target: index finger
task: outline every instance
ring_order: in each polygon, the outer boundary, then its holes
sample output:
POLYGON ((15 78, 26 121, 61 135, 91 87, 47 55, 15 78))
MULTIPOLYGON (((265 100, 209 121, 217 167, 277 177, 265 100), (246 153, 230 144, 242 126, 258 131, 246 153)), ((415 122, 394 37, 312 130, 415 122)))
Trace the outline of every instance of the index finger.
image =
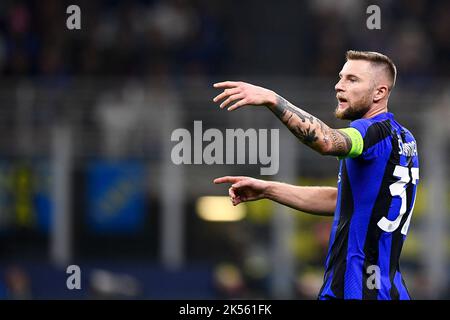
POLYGON ((238 84, 238 82, 234 81, 225 81, 223 82, 215 83, 212 85, 216 88, 225 88, 236 87, 238 84))
POLYGON ((226 183, 234 183, 239 181, 243 179, 243 177, 233 176, 226 176, 224 177, 220 177, 213 180, 213 183, 217 184, 226 183))

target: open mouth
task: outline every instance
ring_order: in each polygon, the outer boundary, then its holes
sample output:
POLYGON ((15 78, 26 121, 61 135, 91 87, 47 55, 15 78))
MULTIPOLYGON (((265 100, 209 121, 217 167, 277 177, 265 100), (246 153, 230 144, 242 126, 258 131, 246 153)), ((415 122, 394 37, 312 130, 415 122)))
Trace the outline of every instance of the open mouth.
POLYGON ((339 107, 345 107, 343 106, 348 105, 348 100, 345 98, 341 96, 337 96, 338 104, 339 107))
POLYGON ((347 101, 347 99, 343 97, 339 96, 337 96, 337 101, 338 99, 339 103, 346 103, 347 101))

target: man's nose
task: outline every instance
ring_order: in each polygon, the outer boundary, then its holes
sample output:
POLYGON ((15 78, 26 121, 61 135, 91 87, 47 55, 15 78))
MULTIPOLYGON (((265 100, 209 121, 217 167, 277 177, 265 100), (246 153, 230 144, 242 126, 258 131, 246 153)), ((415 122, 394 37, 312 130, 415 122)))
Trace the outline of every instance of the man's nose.
POLYGON ((335 86, 335 91, 337 92, 344 91, 344 89, 341 82, 342 81, 338 81, 335 86))

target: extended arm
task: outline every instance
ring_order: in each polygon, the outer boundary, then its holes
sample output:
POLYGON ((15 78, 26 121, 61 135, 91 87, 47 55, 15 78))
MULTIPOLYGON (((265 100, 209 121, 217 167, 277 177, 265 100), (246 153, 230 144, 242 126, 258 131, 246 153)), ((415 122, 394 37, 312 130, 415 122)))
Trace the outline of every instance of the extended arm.
POLYGON ((323 155, 344 156, 348 155, 352 148, 352 142, 349 136, 344 132, 340 130, 331 128, 315 117, 295 106, 282 97, 270 90, 243 82, 226 81, 214 84, 215 88, 225 88, 223 92, 214 98, 215 102, 224 99, 220 106, 222 108, 227 107, 230 103, 236 102, 227 109, 231 111, 246 105, 259 105, 268 107, 288 128, 297 138, 305 144, 323 155))
POLYGON ((214 183, 218 184, 223 183, 231 183, 229 190, 229 194, 233 205, 237 205, 242 202, 253 201, 266 198, 295 209, 316 215, 324 215, 328 216, 333 215, 336 205, 337 193, 337 189, 332 187, 303 187, 277 182, 266 181, 242 176, 227 176, 215 179, 214 183))
POLYGON ((337 197, 337 188, 331 187, 307 187, 297 186, 276 182, 270 182, 265 193, 265 198, 272 200, 297 210, 317 215, 323 215, 328 216, 333 215, 335 210, 337 197))
POLYGON ((324 123, 319 119, 295 106, 281 96, 277 95, 276 96, 275 102, 267 105, 268 107, 285 125, 297 138, 305 144, 323 155, 344 156, 348 154, 353 144, 347 134, 339 130, 331 128, 324 123))

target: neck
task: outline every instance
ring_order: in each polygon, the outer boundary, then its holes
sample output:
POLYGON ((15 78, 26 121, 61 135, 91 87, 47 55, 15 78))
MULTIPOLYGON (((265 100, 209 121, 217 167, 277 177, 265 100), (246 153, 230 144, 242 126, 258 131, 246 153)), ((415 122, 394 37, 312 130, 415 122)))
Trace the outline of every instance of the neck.
POLYGON ((388 112, 387 105, 388 104, 384 104, 382 105, 373 106, 371 109, 370 107, 369 111, 361 118, 364 118, 365 119, 374 117, 380 114, 388 112))

